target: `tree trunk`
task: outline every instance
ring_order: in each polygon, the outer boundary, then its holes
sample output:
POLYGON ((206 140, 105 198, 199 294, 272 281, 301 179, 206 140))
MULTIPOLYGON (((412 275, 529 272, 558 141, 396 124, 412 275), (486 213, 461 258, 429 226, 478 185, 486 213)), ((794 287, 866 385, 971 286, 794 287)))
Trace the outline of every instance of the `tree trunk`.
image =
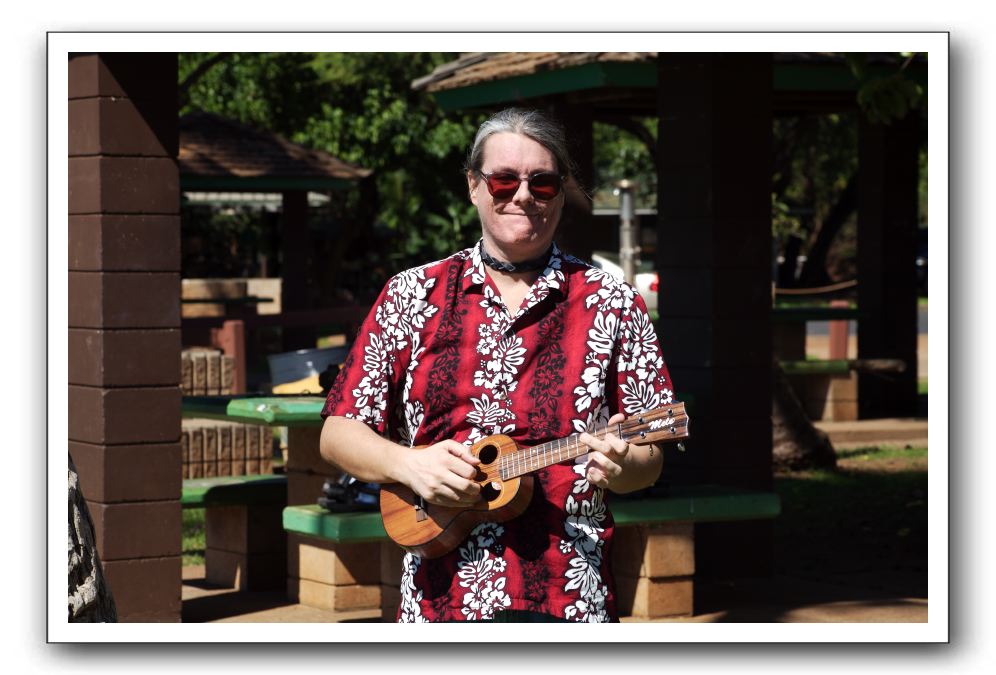
POLYGON ((857 180, 855 174, 850 177, 846 186, 829 212, 827 216, 812 238, 806 262, 800 275, 799 286, 804 287, 816 287, 825 285, 832 282, 827 270, 827 257, 833 243, 844 224, 857 208, 857 180))
POLYGON ((836 457, 834 449, 827 434, 814 426, 793 391, 778 361, 773 359, 773 405, 772 409, 773 447, 773 463, 776 467, 786 469, 803 469, 820 468, 831 469, 836 467, 836 457))
POLYGON ((79 478, 73 461, 70 455, 68 470, 68 612, 69 622, 116 622, 117 618, 114 600, 104 578, 95 542, 92 520, 79 486, 79 478))

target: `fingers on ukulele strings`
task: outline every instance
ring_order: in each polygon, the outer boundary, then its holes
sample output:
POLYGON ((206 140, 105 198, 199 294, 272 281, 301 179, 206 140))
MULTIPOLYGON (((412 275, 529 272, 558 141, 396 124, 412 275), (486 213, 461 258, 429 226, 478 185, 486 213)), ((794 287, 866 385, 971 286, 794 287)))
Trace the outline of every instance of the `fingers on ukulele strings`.
POLYGON ((455 441, 451 441, 451 443, 447 446, 450 454, 461 459, 465 462, 476 465, 480 463, 479 458, 474 455, 467 446, 460 444, 455 441))
POLYGON ((626 455, 628 448, 628 444, 620 439, 612 433, 607 433, 604 438, 598 439, 587 433, 583 433, 578 439, 593 451, 605 454, 612 454, 621 457, 626 455))

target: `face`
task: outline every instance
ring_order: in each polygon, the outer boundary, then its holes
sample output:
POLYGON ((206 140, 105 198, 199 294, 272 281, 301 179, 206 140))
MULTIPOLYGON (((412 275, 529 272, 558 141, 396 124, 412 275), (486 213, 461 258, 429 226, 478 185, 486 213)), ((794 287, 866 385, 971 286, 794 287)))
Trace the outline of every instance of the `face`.
MULTIPOLYGON (((483 178, 477 173, 468 176, 471 201, 476 206, 480 216, 485 247, 493 254, 503 255, 510 260, 520 260, 541 255, 550 245, 560 218, 565 198, 563 189, 554 199, 546 201, 535 199, 529 191, 527 182, 523 180, 514 195, 505 199, 497 199, 491 195, 483 178)), ((521 179, 543 172, 557 172, 557 164, 553 154, 541 144, 528 137, 513 133, 498 133, 485 140, 481 169, 483 173, 510 172, 521 179)))

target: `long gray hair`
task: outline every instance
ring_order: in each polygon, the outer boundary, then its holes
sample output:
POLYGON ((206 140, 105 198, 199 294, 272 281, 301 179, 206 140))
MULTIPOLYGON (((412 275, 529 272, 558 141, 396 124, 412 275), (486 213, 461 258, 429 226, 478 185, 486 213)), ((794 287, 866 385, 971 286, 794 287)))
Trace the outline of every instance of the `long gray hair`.
POLYGON ((483 164, 483 151, 486 140, 493 135, 499 133, 517 133, 528 137, 544 146, 554 155, 559 173, 566 177, 572 177, 576 173, 567 148, 566 134, 563 126, 550 116, 540 111, 520 108, 509 108, 494 114, 480 126, 471 149, 468 154, 465 170, 471 172, 480 171, 483 164))

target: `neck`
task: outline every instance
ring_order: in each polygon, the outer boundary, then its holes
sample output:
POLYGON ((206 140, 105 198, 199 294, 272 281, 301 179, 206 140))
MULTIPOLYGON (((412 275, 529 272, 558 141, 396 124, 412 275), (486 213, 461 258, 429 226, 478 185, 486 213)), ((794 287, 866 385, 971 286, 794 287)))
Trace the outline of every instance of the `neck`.
POLYGON ((546 267, 552 254, 552 244, 548 244, 540 250, 533 249, 531 252, 512 255, 482 238, 481 247, 481 258, 483 263, 492 270, 518 277, 525 273, 539 273, 546 267))

